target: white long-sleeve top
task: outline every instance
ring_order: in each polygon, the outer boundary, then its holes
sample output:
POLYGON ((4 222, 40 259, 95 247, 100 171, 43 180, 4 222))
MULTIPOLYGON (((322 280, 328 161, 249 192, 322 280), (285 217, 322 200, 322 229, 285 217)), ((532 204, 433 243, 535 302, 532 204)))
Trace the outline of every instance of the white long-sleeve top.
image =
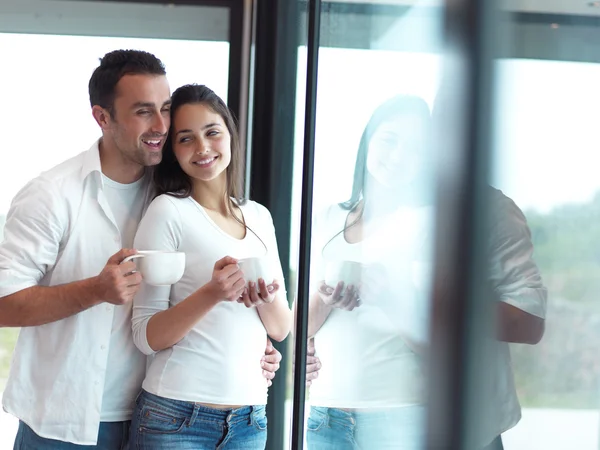
POLYGON ((153 315, 181 302, 211 279, 215 262, 228 255, 238 259, 266 255, 270 260, 275 279, 284 282, 271 215, 266 208, 251 200, 240 206, 248 229, 245 238, 240 240, 229 235, 216 225, 200 204, 190 197, 182 199, 162 194, 152 202, 138 229, 134 247, 139 250, 157 250, 180 251, 186 254, 185 272, 180 281, 170 287, 143 285, 134 300, 132 323, 134 342, 143 353, 151 355, 143 388, 150 393, 172 399, 216 404, 265 405, 267 397, 267 383, 262 374, 260 363, 266 344, 266 332, 256 309, 236 302, 221 301, 201 319, 182 340, 170 348, 154 353, 148 343, 146 331, 148 322, 153 315))

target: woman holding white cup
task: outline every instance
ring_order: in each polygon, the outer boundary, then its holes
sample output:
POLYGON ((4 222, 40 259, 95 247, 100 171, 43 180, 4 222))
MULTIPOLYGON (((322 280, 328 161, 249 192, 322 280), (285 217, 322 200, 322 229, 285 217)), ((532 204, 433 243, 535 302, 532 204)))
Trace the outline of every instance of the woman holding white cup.
POLYGON ((312 296, 310 300, 308 334, 312 338, 322 365, 318 378, 312 382, 310 390, 311 410, 307 425, 307 443, 310 450, 370 448, 397 448, 415 450, 423 448, 424 424, 424 408, 422 363, 419 351, 427 333, 427 293, 423 283, 414 283, 414 273, 422 278, 428 276, 422 268, 429 262, 432 225, 431 179, 429 175, 428 142, 430 134, 430 110, 422 99, 410 96, 397 96, 380 105, 372 115, 362 135, 356 161, 351 198, 347 202, 333 205, 315 219, 313 227, 315 239, 312 244, 311 271, 312 296))
POLYGON ((267 209, 257 203, 243 199, 242 153, 234 120, 225 103, 206 86, 186 85, 176 90, 172 95, 171 124, 162 161, 156 170, 155 179, 159 194, 151 204, 138 229, 134 246, 142 249, 185 252, 185 270, 180 280, 171 287, 143 285, 134 301, 132 325, 135 344, 147 355, 152 355, 132 422, 132 448, 147 449, 177 448, 258 450, 265 448, 267 383, 263 376, 260 361, 263 354, 267 335, 278 341, 284 340, 290 329, 291 313, 287 302, 272 219, 267 209), (238 263, 242 257, 241 265, 255 274, 248 280, 238 263))

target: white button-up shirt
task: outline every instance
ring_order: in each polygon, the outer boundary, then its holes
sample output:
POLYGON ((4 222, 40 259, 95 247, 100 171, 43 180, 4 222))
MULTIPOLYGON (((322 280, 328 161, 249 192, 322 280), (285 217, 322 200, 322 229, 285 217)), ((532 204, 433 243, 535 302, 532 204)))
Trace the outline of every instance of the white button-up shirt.
MULTIPOLYGON (((0 298, 33 286, 55 286, 99 275, 109 258, 121 248, 121 236, 104 195, 98 144, 97 141, 90 149, 44 173, 27 184, 15 197, 8 214, 4 230, 4 240, 0 245, 0 298)), ((97 441, 110 340, 115 308, 111 304, 103 303, 68 318, 40 326, 22 328, 16 346, 8 382, 3 397, 3 408, 26 423, 40 436, 83 445, 94 445, 97 441)), ((131 354, 131 371, 129 380, 123 380, 122 395, 131 397, 132 403, 141 385, 145 369, 145 358, 134 346, 130 338, 130 347, 122 349, 131 354)), ((151 193, 148 183, 145 203, 149 202, 151 193)))

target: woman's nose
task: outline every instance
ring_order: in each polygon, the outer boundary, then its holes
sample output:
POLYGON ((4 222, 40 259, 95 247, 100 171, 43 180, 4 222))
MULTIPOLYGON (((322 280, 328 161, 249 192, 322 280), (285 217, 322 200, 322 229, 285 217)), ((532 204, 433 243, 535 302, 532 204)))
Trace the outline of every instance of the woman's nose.
POLYGON ((203 141, 199 139, 195 142, 197 142, 195 153, 198 154, 204 153, 207 149, 207 147, 203 141))

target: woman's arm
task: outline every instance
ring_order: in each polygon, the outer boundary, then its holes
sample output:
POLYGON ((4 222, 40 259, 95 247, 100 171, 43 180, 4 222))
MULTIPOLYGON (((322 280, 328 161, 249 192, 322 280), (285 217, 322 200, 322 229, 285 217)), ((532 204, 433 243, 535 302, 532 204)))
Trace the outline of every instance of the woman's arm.
MULTIPOLYGON (((149 355, 172 346, 181 340, 190 330, 199 321, 220 301, 235 300, 240 296, 244 286, 243 276, 237 265, 237 260, 227 256, 216 263, 210 281, 174 307, 170 302, 171 286, 152 286, 143 282, 134 300, 132 319, 132 328, 134 343, 143 353, 149 355)), ((182 235, 181 217, 176 205, 169 196, 159 196, 150 205, 138 228, 135 240, 135 247, 152 250, 179 251, 182 235)))
POLYGON ((291 328, 292 314, 287 300, 283 272, 278 250, 276 234, 271 214, 264 206, 257 204, 260 223, 260 230, 264 230, 264 235, 267 248, 267 253, 271 267, 274 271, 273 275, 274 281, 268 286, 264 279, 259 279, 257 283, 251 281, 243 295, 244 302, 248 307, 250 302, 257 307, 257 311, 268 335, 277 342, 285 339, 289 333, 291 328))
MULTIPOLYGON (((308 327, 307 334, 309 339, 315 336, 316 334, 325 322, 334 308, 324 303, 317 291, 310 298, 309 302, 308 321, 308 327)), ((296 307, 293 312, 296 313, 296 307)))
MULTIPOLYGON (((285 294, 278 292, 278 285, 276 282, 269 286, 277 287, 277 289, 270 295, 274 295, 273 301, 269 303, 265 302, 257 306, 258 313, 268 335, 273 339, 280 342, 284 340, 290 332, 291 326, 291 320, 292 316, 285 294)), ((269 289, 263 280, 259 280, 258 288, 260 289, 260 297, 264 299, 269 297, 269 289)), ((252 283, 250 287, 250 292, 256 292, 256 289, 252 283)))
POLYGON ((155 352, 171 347, 184 338, 195 325, 215 306, 223 300, 234 300, 239 298, 243 284, 243 279, 236 265, 237 261, 230 257, 225 257, 215 264, 213 276, 210 282, 206 284, 178 304, 151 316, 147 323, 146 334, 149 347, 155 352))

